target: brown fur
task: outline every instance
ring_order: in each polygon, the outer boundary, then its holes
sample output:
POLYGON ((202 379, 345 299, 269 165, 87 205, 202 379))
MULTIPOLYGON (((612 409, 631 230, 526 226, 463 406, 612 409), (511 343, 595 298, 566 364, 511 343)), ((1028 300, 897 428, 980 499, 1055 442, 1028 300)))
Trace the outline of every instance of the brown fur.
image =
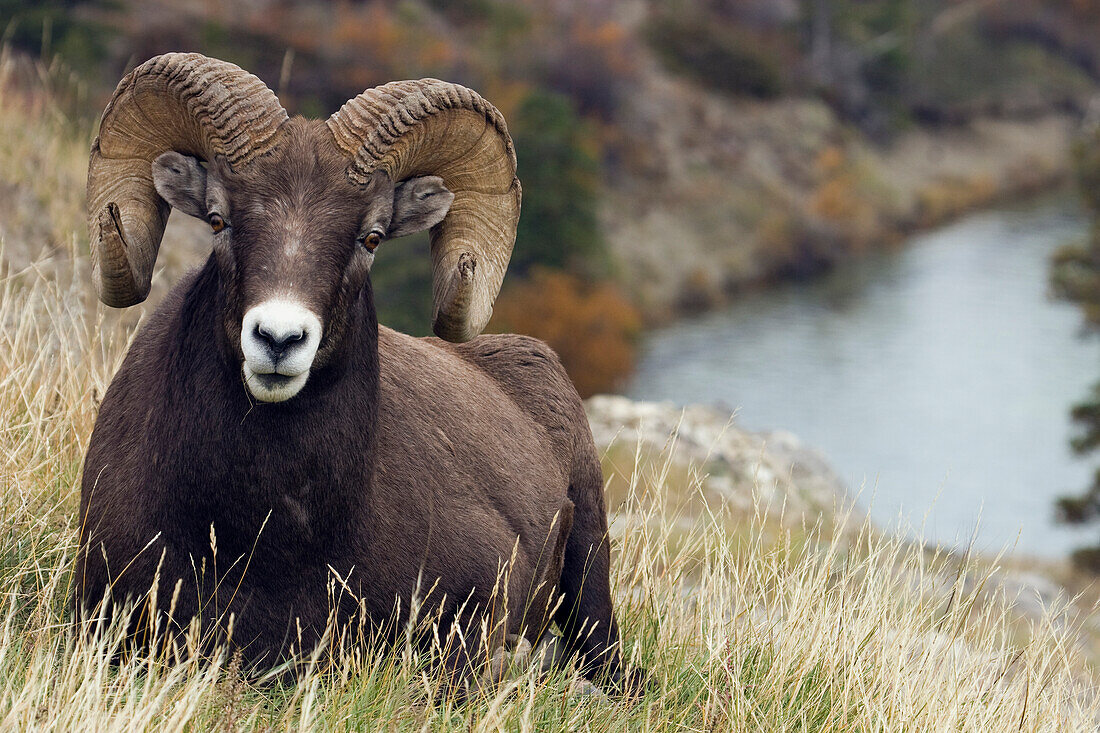
MULTIPOLYGON (((205 201, 229 221, 206 265, 179 284, 142 329, 104 399, 85 461, 81 505, 82 532, 73 602, 83 614, 108 595, 112 602, 155 600, 161 622, 176 597, 169 637, 196 615, 208 628, 221 628, 234 616, 233 641, 252 665, 268 666, 317 642, 331 611, 328 587, 336 573, 343 598, 336 610, 342 622, 362 611, 376 628, 399 628, 407 619, 413 594, 432 588, 426 606, 475 637, 482 619, 502 620, 488 646, 521 632, 536 642, 554 620, 583 667, 618 685, 623 679, 609 585, 609 552, 601 470, 580 399, 554 353, 543 342, 519 336, 483 336, 463 345, 413 338, 377 325, 368 265, 355 235, 391 218, 394 184, 380 173, 365 187, 352 184, 324 126, 295 118, 281 147, 256 161, 243 176, 212 160, 205 201), (321 314, 325 330, 311 376, 300 393, 284 403, 254 403, 241 380, 240 323, 246 309, 274 291, 291 292, 321 314), (501 567, 506 567, 506 593, 494 592, 501 567), (561 594, 556 614, 544 611, 561 594)), ((456 674, 465 677, 484 658, 458 649, 448 662, 456 674)), ((151 629, 146 612, 132 630, 143 639, 151 629)))

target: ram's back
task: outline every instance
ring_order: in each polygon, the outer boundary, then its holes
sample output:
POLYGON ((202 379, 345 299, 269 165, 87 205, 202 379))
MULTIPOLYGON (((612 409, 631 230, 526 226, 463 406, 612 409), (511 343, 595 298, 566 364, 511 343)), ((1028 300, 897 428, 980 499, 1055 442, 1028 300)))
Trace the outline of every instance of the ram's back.
POLYGON ((379 328, 380 389, 374 497, 396 502, 383 513, 395 515, 398 500, 424 518, 435 517, 416 532, 421 553, 425 534, 462 556, 448 558, 450 574, 467 563, 472 576, 480 573, 490 547, 512 547, 518 541, 519 562, 526 582, 549 560, 557 540, 559 515, 567 504, 579 429, 587 430, 582 403, 553 351, 541 341, 521 336, 483 336, 460 346, 432 338, 419 340, 383 327, 379 328))
MULTIPOLYGON (((583 405, 556 353, 545 342, 526 336, 510 334, 483 335, 467 343, 455 344, 435 338, 413 338, 380 326, 379 338, 383 393, 389 387, 401 390, 402 386, 396 383, 403 380, 410 399, 414 396, 434 402, 444 397, 457 407, 463 421, 484 419, 476 428, 499 433, 500 422, 515 418, 527 424, 527 428, 545 437, 556 457, 565 463, 572 457, 578 432, 588 432, 583 405), (393 375, 393 384, 386 379, 393 375)), ((444 404, 437 407, 449 412, 444 404)))

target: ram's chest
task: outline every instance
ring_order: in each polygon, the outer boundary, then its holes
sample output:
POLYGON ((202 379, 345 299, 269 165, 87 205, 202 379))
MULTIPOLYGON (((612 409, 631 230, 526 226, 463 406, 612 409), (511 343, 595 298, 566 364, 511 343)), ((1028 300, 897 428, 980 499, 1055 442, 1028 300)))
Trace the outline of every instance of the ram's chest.
POLYGON ((344 546, 369 478, 364 469, 363 446, 342 444, 339 435, 317 435, 311 430, 283 430, 281 425, 260 424, 229 431, 215 431, 182 436, 175 462, 182 491, 170 492, 179 499, 172 511, 180 520, 179 527, 195 541, 205 541, 212 525, 219 545, 234 552, 265 553, 273 562, 294 564, 326 558, 333 547, 344 546))
POLYGON ((333 470, 326 470, 325 457, 314 454, 299 454, 296 460, 289 456, 273 457, 263 453, 233 463, 229 469, 230 477, 226 484, 228 489, 221 508, 249 519, 253 525, 258 520, 269 525, 273 531, 284 537, 293 536, 297 541, 308 544, 312 542, 318 532, 314 526, 323 508, 319 504, 324 501, 324 490, 317 484, 323 475, 335 478, 333 470))

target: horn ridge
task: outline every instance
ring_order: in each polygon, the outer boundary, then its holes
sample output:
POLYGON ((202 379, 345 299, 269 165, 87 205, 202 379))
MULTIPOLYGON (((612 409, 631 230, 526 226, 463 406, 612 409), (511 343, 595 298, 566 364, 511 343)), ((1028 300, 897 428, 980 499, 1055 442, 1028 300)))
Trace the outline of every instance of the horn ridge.
POLYGON ((367 90, 346 103, 326 122, 336 144, 349 160, 347 176, 362 186, 380 169, 396 183, 414 175, 439 175, 455 197, 445 220, 431 230, 433 270, 434 332, 450 341, 466 341, 476 336, 488 322, 514 245, 521 200, 514 147, 502 113, 480 95, 464 86, 430 78, 413 81, 397 81, 367 90))
POLYGON ((148 60, 123 77, 105 108, 90 157, 87 188, 93 276, 101 301, 110 306, 125 307, 145 300, 169 210, 153 186, 151 163, 160 154, 172 150, 210 160, 220 155, 232 169, 240 168, 275 147, 288 116, 272 91, 260 79, 233 64, 192 53, 168 53, 148 60))

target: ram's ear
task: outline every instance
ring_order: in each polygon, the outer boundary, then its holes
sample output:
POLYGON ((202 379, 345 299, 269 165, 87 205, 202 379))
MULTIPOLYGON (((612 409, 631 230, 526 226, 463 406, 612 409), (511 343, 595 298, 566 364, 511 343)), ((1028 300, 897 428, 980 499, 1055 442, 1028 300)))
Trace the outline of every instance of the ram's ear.
POLYGON ((387 238, 394 238, 428 229, 444 219, 454 198, 454 194, 444 186, 442 178, 434 175, 407 179, 395 186, 393 213, 387 234, 387 238))
POLYGON ((205 220, 207 216, 206 205, 207 171, 196 158, 173 151, 169 151, 157 157, 152 164, 152 176, 154 185, 159 195, 174 208, 189 215, 205 220))

